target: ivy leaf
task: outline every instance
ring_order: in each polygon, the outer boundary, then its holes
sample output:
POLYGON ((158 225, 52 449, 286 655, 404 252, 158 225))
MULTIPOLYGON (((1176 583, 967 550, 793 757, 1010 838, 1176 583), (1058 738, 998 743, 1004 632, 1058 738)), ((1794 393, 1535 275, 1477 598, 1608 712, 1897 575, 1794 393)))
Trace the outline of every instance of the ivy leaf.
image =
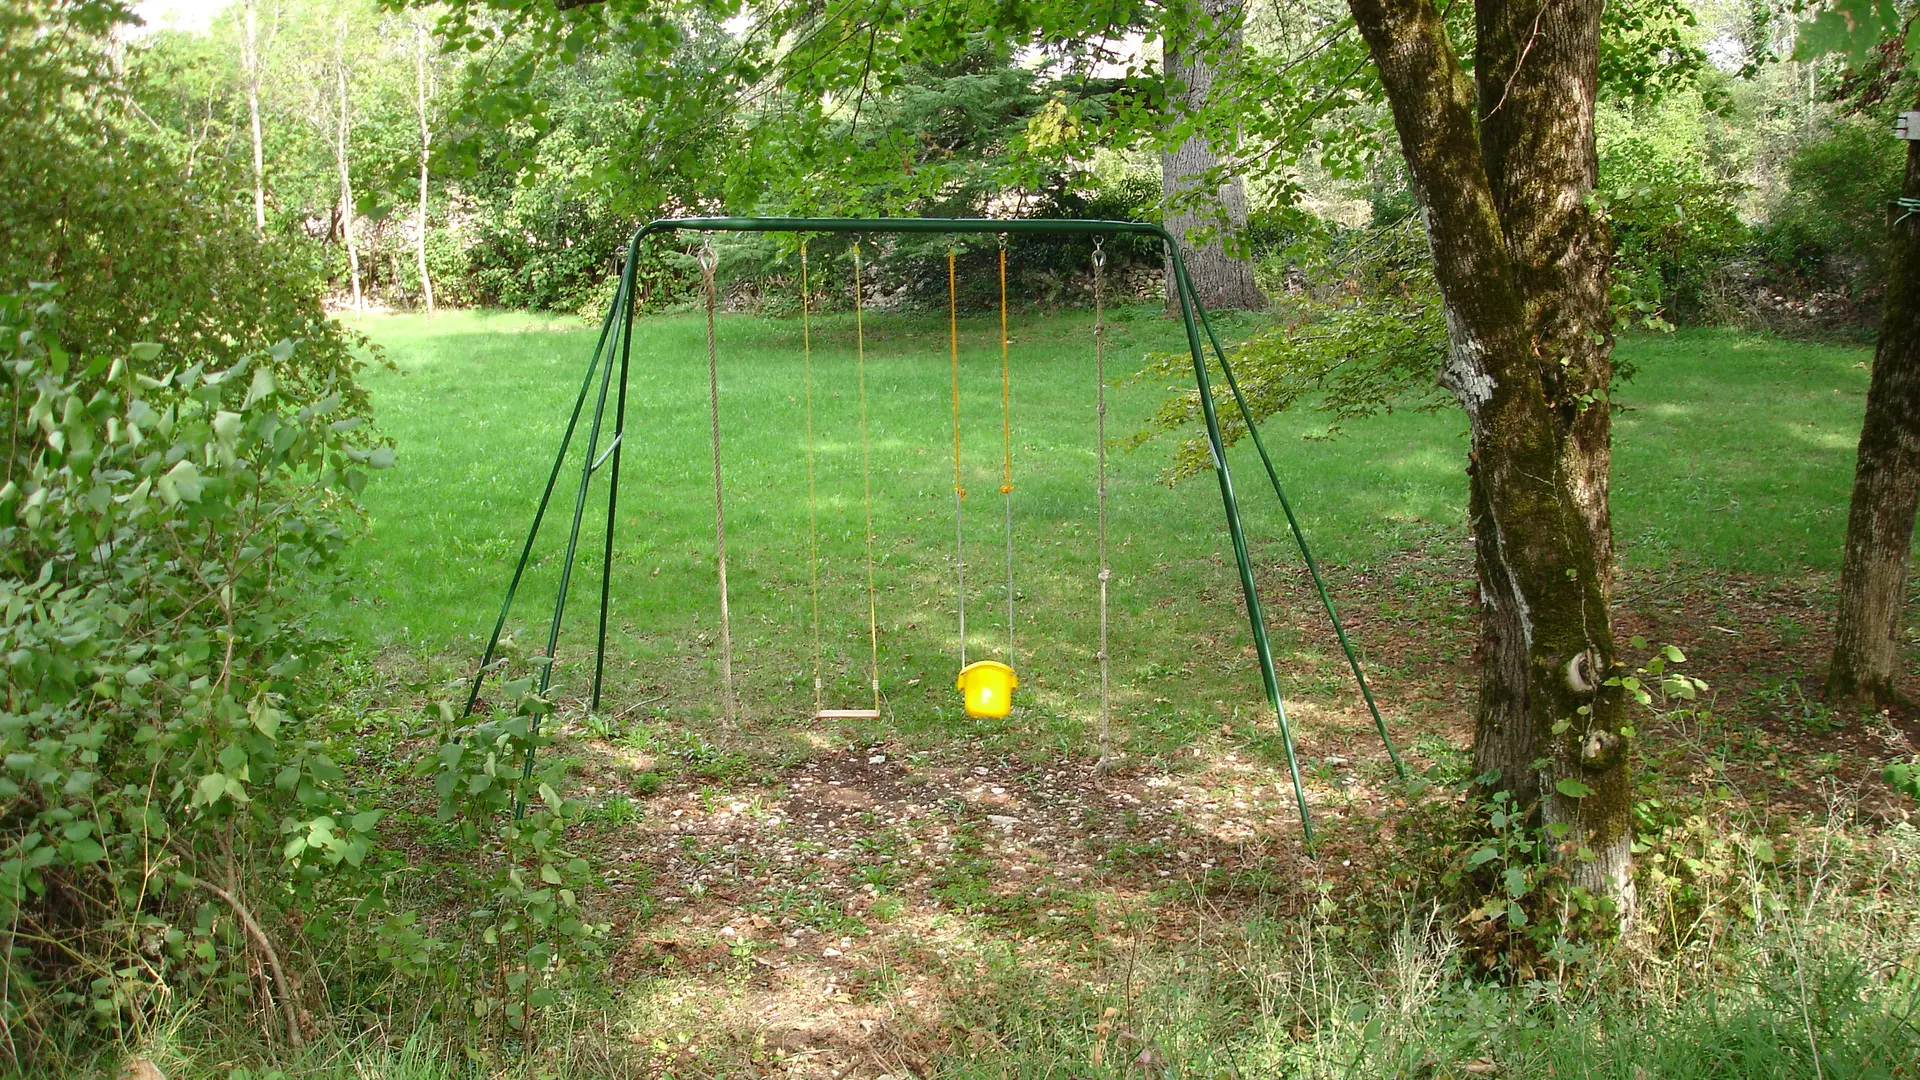
POLYGON ((1565 797, 1578 800, 1586 798, 1594 793, 1594 789, 1579 780, 1568 778, 1557 781, 1554 788, 1565 797))

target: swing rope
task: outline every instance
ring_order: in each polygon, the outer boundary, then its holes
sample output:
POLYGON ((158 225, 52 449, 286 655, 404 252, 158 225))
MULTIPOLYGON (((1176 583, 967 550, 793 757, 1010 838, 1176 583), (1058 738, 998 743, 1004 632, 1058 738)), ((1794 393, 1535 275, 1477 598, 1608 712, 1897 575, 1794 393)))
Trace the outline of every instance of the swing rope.
POLYGON ((810 340, 810 289, 807 242, 803 240, 800 247, 802 308, 803 314, 803 353, 805 394, 811 592, 815 712, 823 708, 823 678, 820 615, 819 547, 818 543, 813 402, 813 375, 810 340))
POLYGON ((1099 596, 1099 632, 1100 696, 1099 757, 1094 768, 1097 774, 1107 772, 1114 763, 1111 740, 1111 713, 1109 647, 1109 585, 1111 574, 1108 558, 1108 491, 1104 360, 1106 337, 1104 322, 1104 274, 1106 263, 1103 237, 1096 236, 1092 262, 1094 274, 1096 381, 1097 487, 1097 541, 1099 596))
POLYGON ((1003 232, 999 237, 998 267, 999 271, 1000 342, 1002 354, 1003 465, 1003 485, 1001 489, 1005 499, 1007 629, 1008 637, 1007 665, 1015 666, 1015 609, 1014 548, 1011 455, 1010 384, 1007 283, 1007 237, 1003 232))
POLYGON ((947 254, 947 265, 949 280, 949 326, 952 391, 953 451, 956 536, 956 565, 960 663, 962 670, 967 666, 966 655, 967 640, 966 631, 964 537, 964 507, 965 491, 962 480, 960 394, 957 330, 957 281, 954 251, 950 248, 947 254))
POLYGON ((873 546, 874 539, 871 486, 869 426, 865 371, 863 313, 863 282, 860 244, 856 241, 852 247, 855 280, 854 301, 856 320, 856 340, 862 457, 866 552, 867 595, 869 603, 870 681, 873 697, 873 707, 876 719, 880 710, 880 688, 877 658, 877 614, 873 546))
POLYGON ((720 629, 723 719, 728 726, 735 724, 737 711, 732 663, 723 490, 720 419, 717 380, 717 356, 715 330, 717 252, 710 236, 704 242, 699 257, 705 305, 710 398, 711 441, 715 515, 717 565, 720 606, 720 629))

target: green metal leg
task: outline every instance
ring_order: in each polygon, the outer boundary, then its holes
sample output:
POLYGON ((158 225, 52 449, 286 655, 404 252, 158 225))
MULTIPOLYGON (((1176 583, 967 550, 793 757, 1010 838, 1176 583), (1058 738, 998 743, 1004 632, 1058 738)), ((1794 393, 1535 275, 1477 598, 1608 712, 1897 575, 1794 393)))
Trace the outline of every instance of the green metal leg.
POLYGON ((620 307, 622 290, 618 292, 603 321, 598 340, 561 440, 559 448, 513 573, 497 619, 484 652, 462 713, 463 717, 470 715, 475 705, 489 665, 492 661, 517 592, 530 559, 530 554, 540 530, 582 410, 620 307))
POLYGON ((613 440, 609 450, 611 456, 607 503, 607 516, 603 556, 602 579, 591 703, 591 709, 597 714, 601 703, 609 610, 621 461, 624 439, 624 426, 634 318, 633 297, 624 287, 627 273, 623 270, 623 288, 619 291, 626 294, 627 301, 620 323, 621 355, 613 440))
POLYGON ((1310 850, 1316 842, 1288 719, 1280 692, 1264 617, 1226 456, 1205 357, 1195 319, 1200 306, 1177 246, 1169 238, 1168 247, 1173 263, 1182 319, 1189 342, 1206 431, 1233 546, 1264 687, 1279 723, 1307 846, 1310 850))
POLYGON ((1226 355, 1203 309, 1200 313, 1201 324, 1222 368, 1223 373, 1277 497, 1324 608, 1336 632, 1336 636, 1398 776, 1403 779, 1407 776, 1405 767, 1392 741, 1356 654, 1345 631, 1289 499, 1286 494, 1226 355))

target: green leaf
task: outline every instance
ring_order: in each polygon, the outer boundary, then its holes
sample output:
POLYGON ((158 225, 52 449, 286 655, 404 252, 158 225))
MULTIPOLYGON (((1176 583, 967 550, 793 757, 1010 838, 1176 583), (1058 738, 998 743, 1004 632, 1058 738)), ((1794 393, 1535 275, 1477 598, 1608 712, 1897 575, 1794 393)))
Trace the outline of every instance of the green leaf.
POLYGON ((1498 852, 1492 847, 1483 847, 1472 854, 1468 860, 1468 866, 1473 867, 1478 867, 1487 863, 1498 857, 1498 852))
POLYGON ((1568 778, 1557 781, 1554 788, 1563 796, 1573 799, 1583 799, 1593 794, 1595 790, 1579 780, 1568 778))
POLYGON ((1830 53, 1841 53, 1854 62, 1864 61, 1882 42, 1895 36, 1901 28, 1901 18, 1894 5, 1887 0, 1835 0, 1832 7, 1799 24, 1792 59, 1799 61, 1813 60, 1830 53))
POLYGON ((1505 887, 1510 896, 1516 899, 1523 897, 1531 890, 1531 884, 1524 869, 1520 867, 1509 867, 1504 871, 1503 878, 1505 887))
POLYGON ((243 407, 250 408, 275 391, 276 383, 272 368, 263 365, 255 368, 252 380, 243 407))
POLYGON ((210 805, 218 801, 226 792, 226 777, 218 772, 204 775, 197 784, 193 801, 195 805, 210 805))
POLYGON ((174 467, 161 477, 158 485, 163 498, 170 506, 183 502, 192 503, 198 502, 204 489, 204 482, 197 467, 192 461, 182 458, 174 467))

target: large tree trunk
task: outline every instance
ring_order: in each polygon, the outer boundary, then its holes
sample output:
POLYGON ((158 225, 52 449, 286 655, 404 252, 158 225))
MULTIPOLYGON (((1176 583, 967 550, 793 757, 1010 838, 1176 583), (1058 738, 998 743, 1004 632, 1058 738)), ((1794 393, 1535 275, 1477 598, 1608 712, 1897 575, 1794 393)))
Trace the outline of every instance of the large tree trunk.
POLYGON ((1605 397, 1611 376, 1606 233, 1587 207, 1595 175, 1593 116, 1601 0, 1577 0, 1540 6, 1485 0, 1477 4, 1476 87, 1456 58, 1433 0, 1349 0, 1382 78, 1426 224, 1450 332, 1450 355, 1440 379, 1462 403, 1470 420, 1470 509, 1483 611, 1475 770, 1525 802, 1537 801, 1545 824, 1566 827, 1573 879, 1631 910, 1630 791, 1622 690, 1604 684, 1618 669, 1610 622, 1612 542, 1607 508, 1611 424, 1605 397))
MULTIPOLYGON (((1248 211, 1243 182, 1236 174, 1201 200, 1216 202, 1214 209, 1194 204, 1196 187, 1207 182, 1221 158, 1205 133, 1189 134, 1175 151, 1161 153, 1164 225, 1179 245, 1200 302, 1209 310, 1262 310, 1269 301, 1255 282, 1250 261, 1228 252, 1222 232, 1238 232, 1247 223, 1248 211), (1190 232, 1212 228, 1213 236, 1205 243, 1197 246, 1188 239, 1190 232)), ((1202 113, 1215 84, 1214 55, 1238 50, 1241 41, 1240 22, 1244 0, 1193 0, 1186 10, 1193 22, 1183 27, 1170 26, 1165 36, 1164 67, 1170 88, 1171 122, 1178 127, 1202 113)), ((1168 262, 1167 295, 1170 309, 1176 304, 1177 288, 1168 262)), ((1169 9, 1169 20, 1182 19, 1181 7, 1169 9)))
POLYGON ((429 195, 429 168, 431 135, 429 107, 428 32, 423 23, 416 27, 417 61, 417 88, 416 103, 420 137, 419 192, 416 253, 425 309, 429 316, 434 312, 434 299, 427 258, 429 195))
POLYGON ((261 68, 257 30, 257 0, 243 0, 242 65, 246 86, 251 132, 251 141, 254 213, 257 233, 265 233, 264 161, 262 126, 260 111, 261 68))
POLYGON ((339 192, 343 239, 348 255, 352 300, 356 313, 365 314, 365 309, 355 233, 355 208, 350 176, 350 101, 346 69, 347 21, 343 18, 339 24, 336 49, 337 105, 338 120, 336 146, 336 162, 339 180, 339 192))
MULTIPOLYGON (((1917 502, 1920 498, 1920 217, 1906 216, 1895 229, 1881 325, 1866 404, 1842 564, 1835 647, 1827 680, 1827 695, 1835 701, 1887 706, 1899 700, 1894 681, 1917 502)), ((1903 196, 1920 199, 1920 143, 1909 142, 1903 196)))

